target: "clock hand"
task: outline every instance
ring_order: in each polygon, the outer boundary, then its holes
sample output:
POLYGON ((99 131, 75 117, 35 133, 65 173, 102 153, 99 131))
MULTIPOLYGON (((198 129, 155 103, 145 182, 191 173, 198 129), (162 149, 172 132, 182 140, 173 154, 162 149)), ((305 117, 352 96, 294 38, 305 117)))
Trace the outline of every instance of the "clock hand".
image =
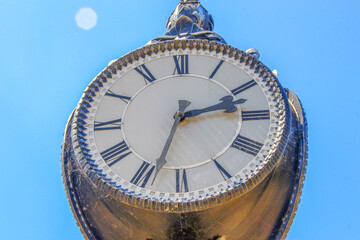
POLYGON ((224 109, 225 111, 223 112, 227 113, 231 113, 236 111, 237 109, 236 105, 244 103, 248 99, 240 99, 233 101, 233 96, 229 95, 227 95, 220 99, 221 102, 212 106, 200 109, 197 109, 185 112, 183 117, 181 119, 182 122, 185 118, 193 117, 197 116, 203 113, 219 110, 224 109))
POLYGON ((167 154, 174 136, 177 129, 179 123, 184 114, 185 109, 191 104, 191 102, 184 100, 180 100, 178 101, 179 105, 179 109, 175 114, 175 119, 171 130, 164 147, 160 156, 156 161, 156 170, 155 175, 153 179, 152 184, 153 185, 158 173, 164 165, 167 162, 165 158, 167 154))

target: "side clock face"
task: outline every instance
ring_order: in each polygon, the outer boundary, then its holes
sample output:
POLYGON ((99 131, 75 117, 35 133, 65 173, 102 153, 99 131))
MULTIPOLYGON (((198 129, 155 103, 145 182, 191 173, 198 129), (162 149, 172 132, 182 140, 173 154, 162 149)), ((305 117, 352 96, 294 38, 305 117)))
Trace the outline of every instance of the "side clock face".
POLYGON ((96 170, 120 188, 148 198, 174 201, 199 199, 217 194, 228 188, 241 184, 265 165, 278 134, 278 109, 272 91, 250 67, 226 55, 196 50, 167 50, 137 60, 118 71, 101 86, 89 104, 86 120, 87 127, 84 131, 90 155, 96 170))

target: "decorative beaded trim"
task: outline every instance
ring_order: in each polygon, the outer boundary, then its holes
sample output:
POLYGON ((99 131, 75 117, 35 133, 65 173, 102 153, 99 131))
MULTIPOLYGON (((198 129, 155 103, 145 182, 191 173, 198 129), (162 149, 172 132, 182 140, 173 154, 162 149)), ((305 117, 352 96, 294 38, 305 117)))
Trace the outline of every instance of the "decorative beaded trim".
POLYGON ((140 207, 158 211, 175 212, 187 212, 196 211, 208 208, 214 205, 244 194, 255 187, 259 183, 272 171, 279 162, 285 150, 289 140, 289 134, 291 126, 291 117, 289 105, 285 91, 280 84, 277 79, 267 67, 252 56, 231 46, 205 40, 175 40, 146 46, 136 50, 115 61, 102 71, 91 83, 85 91, 75 111, 74 121, 72 127, 72 139, 74 152, 79 165, 88 175, 97 186, 107 191, 122 202, 140 207), (135 195, 131 190, 122 188, 104 174, 102 172, 95 163, 86 142, 86 135, 85 131, 87 127, 86 119, 94 97, 101 87, 115 74, 134 62, 151 55, 167 51, 177 51, 183 49, 203 51, 211 53, 221 54, 247 66, 268 86, 278 110, 278 127, 274 142, 266 159, 251 175, 241 181, 237 182, 232 186, 212 196, 207 196, 195 201, 184 201, 176 202, 164 200, 161 201, 141 195, 135 195))

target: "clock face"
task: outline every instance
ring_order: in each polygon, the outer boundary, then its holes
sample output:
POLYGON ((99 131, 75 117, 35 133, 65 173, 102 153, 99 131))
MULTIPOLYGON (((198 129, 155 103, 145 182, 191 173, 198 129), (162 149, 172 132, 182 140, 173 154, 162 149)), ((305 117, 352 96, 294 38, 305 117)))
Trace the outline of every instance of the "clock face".
MULTIPOLYGON (((127 64, 98 85, 89 101, 84 97, 80 105, 87 105, 87 110, 80 115, 87 125, 82 132, 86 138, 87 152, 96 171, 119 188, 145 198, 167 201, 190 201, 216 195, 228 188, 240 185, 266 165, 278 135, 278 101, 271 89, 254 70, 230 56, 199 50, 168 50, 140 58, 127 64), (179 100, 185 100, 190 103, 183 112, 184 116, 178 118, 179 100), (181 122, 176 124, 176 118, 181 122), (163 162, 163 166, 156 166, 163 162)), ((113 69, 124 59, 120 59, 107 68, 113 69)))

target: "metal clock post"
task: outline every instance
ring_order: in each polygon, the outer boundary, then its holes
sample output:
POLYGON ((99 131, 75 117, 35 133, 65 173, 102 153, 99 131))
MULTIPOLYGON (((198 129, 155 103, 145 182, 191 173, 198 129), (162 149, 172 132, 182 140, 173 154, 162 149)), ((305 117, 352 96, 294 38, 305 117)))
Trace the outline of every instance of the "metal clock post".
POLYGON ((110 63, 88 86, 70 117, 65 130, 61 154, 62 176, 72 212, 85 239, 113 240, 124 239, 228 239, 285 239, 289 230, 299 203, 307 164, 307 123, 301 103, 294 93, 282 87, 275 74, 259 61, 260 54, 256 49, 240 50, 227 44, 223 38, 213 31, 214 25, 212 17, 197 0, 184 0, 179 3, 167 22, 167 32, 162 36, 110 63))

